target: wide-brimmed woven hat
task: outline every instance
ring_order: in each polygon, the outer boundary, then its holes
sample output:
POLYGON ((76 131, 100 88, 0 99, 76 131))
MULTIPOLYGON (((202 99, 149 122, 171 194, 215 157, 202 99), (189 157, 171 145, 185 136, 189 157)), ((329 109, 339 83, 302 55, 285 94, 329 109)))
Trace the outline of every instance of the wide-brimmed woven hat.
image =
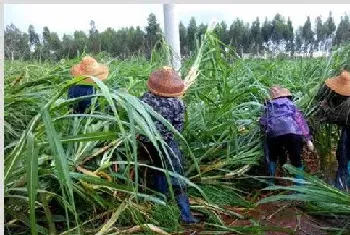
POLYGON ((286 88, 283 88, 279 86, 275 85, 270 88, 270 95, 272 99, 275 99, 281 97, 291 97, 292 95, 290 91, 286 88))
POLYGON ((333 77, 326 80, 325 83, 329 88, 338 94, 344 96, 350 96, 350 75, 349 71, 343 70, 339 76, 333 77))
POLYGON ((172 68, 167 66, 162 67, 162 68, 151 73, 150 77, 147 82, 147 85, 151 93, 152 93, 159 96, 168 97, 179 97, 183 95, 185 87, 184 81, 180 78, 179 74, 172 68))
MULTIPOLYGON (((106 80, 109 74, 109 70, 107 66, 105 65, 100 64, 93 58, 89 56, 85 56, 80 63, 73 66, 71 70, 71 74, 75 77, 79 76, 92 76, 96 77, 100 80, 106 80)), ((83 81, 87 82, 95 82, 89 77, 83 81)))

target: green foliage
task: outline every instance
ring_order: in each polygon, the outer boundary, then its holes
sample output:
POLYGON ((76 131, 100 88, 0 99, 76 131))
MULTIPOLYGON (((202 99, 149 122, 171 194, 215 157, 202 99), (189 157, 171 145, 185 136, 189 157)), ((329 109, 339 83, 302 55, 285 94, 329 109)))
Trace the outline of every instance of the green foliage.
MULTIPOLYGON (((340 48, 330 60, 320 59, 290 60, 286 59, 268 60, 241 60, 236 56, 236 52, 223 44, 211 30, 206 35, 197 60, 191 58, 183 64, 182 73, 195 63, 201 73, 193 86, 188 90, 184 98, 187 107, 185 131, 180 134, 166 121, 148 106, 141 103, 137 98, 147 89, 145 83, 151 71, 164 63, 165 54, 153 50, 151 62, 143 57, 134 57, 123 61, 101 55, 99 59, 109 65, 111 75, 105 84, 96 80, 97 94, 93 97, 102 104, 109 107, 111 112, 94 110, 84 115, 70 114, 70 104, 78 100, 67 100, 66 90, 83 78, 69 77, 69 68, 81 58, 51 63, 5 61, 5 162, 4 166, 5 184, 5 227, 12 233, 19 234, 37 230, 40 235, 54 231, 65 234, 89 234, 104 233, 119 227, 150 223, 163 227, 170 231, 179 230, 178 212, 173 204, 164 202, 158 195, 143 186, 137 176, 142 177, 145 169, 155 169, 150 164, 141 162, 137 155, 136 135, 141 134, 148 136, 158 149, 165 147, 164 141, 157 145, 157 140, 161 138, 153 123, 152 118, 160 119, 173 131, 181 144, 186 165, 186 173, 184 180, 188 183, 190 190, 201 202, 192 208, 209 216, 212 230, 240 232, 244 234, 256 234, 265 230, 258 223, 251 228, 225 226, 217 213, 225 211, 223 207, 226 196, 229 204, 241 207, 253 207, 244 197, 249 189, 242 180, 238 183, 238 178, 247 174, 258 164, 263 155, 260 144, 260 133, 257 121, 269 86, 273 84, 281 84, 291 89, 299 107, 307 113, 315 104, 313 98, 318 88, 325 78, 336 73, 349 61, 349 46, 340 48), (130 178, 130 172, 134 169, 136 178, 130 178), (118 169, 111 168, 112 163, 117 163, 118 169), (222 196, 214 193, 219 190, 223 191, 222 196)), ((325 136, 324 132, 320 132, 317 142, 325 136)), ((159 44, 160 50, 164 49, 166 45, 159 44)), ((167 172, 172 176, 181 177, 171 172, 167 172)), ((240 214, 231 214, 240 218, 240 214)))

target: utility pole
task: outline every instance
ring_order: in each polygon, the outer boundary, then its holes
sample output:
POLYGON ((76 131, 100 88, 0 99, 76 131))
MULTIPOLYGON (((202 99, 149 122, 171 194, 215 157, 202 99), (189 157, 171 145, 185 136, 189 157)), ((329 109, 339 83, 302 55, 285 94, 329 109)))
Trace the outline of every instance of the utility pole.
POLYGON ((175 8, 174 4, 164 4, 163 6, 164 20, 164 25, 165 39, 167 43, 170 47, 172 51, 170 60, 171 64, 176 71, 179 71, 181 67, 181 63, 180 44, 179 27, 176 16, 175 15, 175 8))

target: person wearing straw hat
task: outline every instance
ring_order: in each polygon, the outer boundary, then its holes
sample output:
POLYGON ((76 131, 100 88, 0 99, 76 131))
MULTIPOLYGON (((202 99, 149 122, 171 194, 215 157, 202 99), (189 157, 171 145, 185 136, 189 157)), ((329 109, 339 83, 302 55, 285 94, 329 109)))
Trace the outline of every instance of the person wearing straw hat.
MULTIPOLYGON (((80 63, 73 66, 70 72, 73 77, 83 76, 88 77, 84 81, 79 84, 71 86, 68 91, 68 98, 78 98, 84 96, 92 96, 95 92, 94 85, 93 87, 94 82, 91 78, 92 76, 97 78, 102 81, 106 80, 109 74, 109 70, 107 66, 100 64, 93 58, 89 56, 85 56, 80 63)), ((78 114, 82 114, 86 112, 86 110, 90 107, 91 103, 91 98, 84 98, 73 105, 73 112, 78 114)))
MULTIPOLYGON (((277 165, 277 160, 279 159, 281 165, 285 164, 286 159, 285 155, 287 151, 292 165, 301 171, 303 170, 302 159, 303 142, 306 142, 309 150, 313 151, 314 149, 310 134, 308 125, 303 116, 292 100, 292 95, 288 89, 277 86, 272 86, 270 90, 270 94, 271 100, 266 101, 264 112, 259 121, 266 140, 266 148, 264 149, 265 153, 269 155, 268 168, 271 177, 275 176, 277 165)), ((298 185, 302 182, 303 177, 300 173, 295 176, 296 180, 296 184, 298 185)), ((273 184, 274 180, 270 178, 269 183, 273 184)))
MULTIPOLYGON (((185 84, 176 71, 170 67, 165 66, 160 69, 152 72, 147 82, 149 92, 147 92, 141 97, 141 101, 147 104, 164 118, 169 121, 178 132, 182 132, 184 125, 185 106, 181 98, 185 89, 185 84)), ((175 139, 173 132, 166 127, 161 121, 154 119, 155 126, 160 133, 167 146, 165 148, 168 154, 165 153, 164 149, 160 148, 162 153, 160 154, 150 140, 146 136, 140 135, 138 139, 140 143, 140 156, 147 157, 153 160, 153 165, 159 168, 165 168, 178 174, 183 175, 183 168, 182 155, 178 143, 175 139)), ((181 220, 186 223, 196 223, 200 221, 191 214, 189 199, 186 192, 186 184, 177 177, 170 177, 170 179, 177 203, 180 210, 181 220)), ((167 179, 165 174, 160 171, 154 171, 154 189, 159 192, 165 195, 168 193, 167 179)))
POLYGON ((349 177, 350 167, 350 73, 348 69, 344 68, 341 73, 337 76, 327 79, 316 96, 316 99, 321 100, 319 111, 315 115, 322 122, 338 125, 341 129, 341 133, 336 152, 336 156, 338 163, 338 169, 336 175, 335 186, 339 189, 349 191, 350 187, 350 181, 349 177))

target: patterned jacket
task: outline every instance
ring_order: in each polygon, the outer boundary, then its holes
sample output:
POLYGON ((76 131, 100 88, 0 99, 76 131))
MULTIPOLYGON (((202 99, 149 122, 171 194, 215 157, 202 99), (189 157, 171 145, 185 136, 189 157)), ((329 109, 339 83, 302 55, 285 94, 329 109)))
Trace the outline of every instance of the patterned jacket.
POLYGON ((300 135, 304 136, 305 140, 307 141, 311 139, 309 127, 300 110, 296 106, 290 99, 285 97, 281 97, 267 102, 265 108, 264 112, 259 121, 263 129, 268 137, 274 137, 283 135, 288 134, 293 134, 300 135))
MULTIPOLYGON (((172 97, 163 97, 155 95, 149 92, 147 92, 141 97, 141 101, 147 104, 152 107, 155 111, 161 115, 172 124, 177 131, 181 132, 184 127, 184 122, 185 106, 182 100, 178 98, 172 97)), ((163 139, 167 142, 174 140, 174 136, 171 130, 170 130, 160 121, 155 119, 155 124, 157 129, 163 137, 163 139)), ((140 139, 144 141, 149 141, 146 137, 140 135, 140 139)))
POLYGON ((343 126, 350 126, 350 97, 340 95, 331 90, 327 85, 323 85, 316 96, 316 100, 320 101, 325 100, 327 103, 319 107, 319 108, 314 115, 317 119, 322 122, 326 122, 343 126))

